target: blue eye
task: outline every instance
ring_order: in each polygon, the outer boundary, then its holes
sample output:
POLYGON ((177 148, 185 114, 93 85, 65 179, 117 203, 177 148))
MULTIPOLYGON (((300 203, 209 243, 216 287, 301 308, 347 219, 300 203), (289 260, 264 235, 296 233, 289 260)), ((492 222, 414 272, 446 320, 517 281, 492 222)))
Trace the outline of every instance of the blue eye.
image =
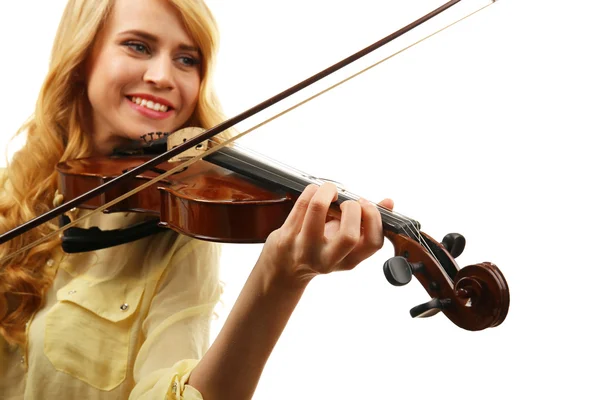
POLYGON ((200 64, 200 60, 192 57, 187 56, 183 56, 178 58, 181 62, 183 64, 186 66, 193 66, 198 65, 200 64))
POLYGON ((127 47, 138 53, 147 54, 151 53, 150 52, 148 46, 142 43, 138 42, 130 41, 128 41, 122 44, 127 47))

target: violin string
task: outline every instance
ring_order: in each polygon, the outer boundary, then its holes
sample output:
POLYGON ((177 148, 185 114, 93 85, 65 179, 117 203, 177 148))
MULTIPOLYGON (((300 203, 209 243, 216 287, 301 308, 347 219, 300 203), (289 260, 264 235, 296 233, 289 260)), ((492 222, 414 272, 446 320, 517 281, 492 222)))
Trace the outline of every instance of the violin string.
MULTIPOLYGON (((326 181, 312 176, 276 160, 262 154, 254 150, 246 148, 235 142, 234 147, 235 148, 254 155, 260 158, 261 163, 266 160, 277 167, 275 168, 267 169, 255 163, 253 163, 229 153, 221 153, 222 156, 228 157, 236 161, 276 176, 288 182, 297 183, 287 178, 283 173, 288 170, 298 177, 299 177, 307 182, 299 189, 305 188, 310 183, 321 185, 326 181)), ((372 204, 377 208, 382 215, 382 219, 387 218, 387 222, 393 221, 401 223, 394 225, 394 226, 405 233, 409 237, 413 238, 439 263, 441 263, 421 233, 418 227, 414 226, 414 220, 374 203, 369 201, 372 204)), ((338 189, 343 191, 342 195, 354 200, 358 200, 360 196, 346 190, 337 185, 338 189)), ((297 185, 290 185, 294 189, 299 190, 297 185)))
MULTIPOLYGON (((272 170, 268 170, 268 172, 275 172, 280 178, 285 179, 285 177, 277 168, 283 172, 291 173, 311 183, 322 185, 325 181, 335 183, 337 182, 322 178, 317 178, 282 162, 260 153, 257 151, 242 146, 238 143, 235 143, 235 148, 254 155, 262 161, 267 160, 276 167, 272 170)), ((374 205, 380 209, 380 212, 391 220, 401 222, 412 222, 411 219, 397 212, 388 209, 370 201, 374 205)), ((343 195, 353 200, 357 200, 362 197, 349 191, 337 183, 336 185, 343 195)), ((266 172, 267 169, 254 164, 247 163, 266 172)), ((246 161, 231 155, 227 155, 241 162, 246 162, 246 161)))
POLYGON ((443 27, 415 42, 397 51, 392 54, 344 79, 273 116, 243 132, 236 135, 201 154, 166 172, 158 176, 117 198, 93 210, 84 216, 80 217, 39 239, 0 259, 0 265, 12 258, 27 251, 53 237, 63 232, 67 229, 75 226, 84 220, 96 214, 105 210, 123 200, 156 183, 165 178, 183 169, 206 156, 231 143, 274 120, 341 85, 390 59, 441 32, 486 8, 498 0, 491 0, 491 3, 485 5, 450 24, 443 27))
MULTIPOLYGON (((284 174, 287 171, 305 181, 301 189, 305 188, 310 182, 320 186, 327 181, 326 179, 316 178, 297 169, 262 154, 254 150, 245 148, 237 143, 233 147, 254 155, 262 161, 268 160, 274 168, 268 169, 256 164, 253 164, 232 154, 222 154, 239 162, 252 166, 252 167, 275 175, 283 180, 290 181, 284 174)), ((403 230, 409 237, 411 233, 421 241, 421 235, 413 220, 397 212, 390 210, 371 201, 368 201, 375 206, 382 215, 382 217, 387 219, 387 222, 394 222, 398 223, 396 227, 403 230)), ((361 197, 347 190, 339 185, 336 185, 338 189, 338 193, 350 199, 357 200, 361 197)))

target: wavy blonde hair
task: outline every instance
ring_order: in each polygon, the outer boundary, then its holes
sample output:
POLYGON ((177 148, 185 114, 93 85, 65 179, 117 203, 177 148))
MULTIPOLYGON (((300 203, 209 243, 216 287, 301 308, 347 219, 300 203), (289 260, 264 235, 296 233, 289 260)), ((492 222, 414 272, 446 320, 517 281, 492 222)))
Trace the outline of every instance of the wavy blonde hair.
MULTIPOLYGON (((34 113, 19 130, 15 136, 26 133, 28 137, 23 148, 15 154, 5 173, 0 180, 0 232, 5 232, 53 208, 53 201, 57 187, 57 174, 54 168, 57 163, 65 160, 89 156, 92 149, 91 139, 84 131, 83 120, 87 99, 78 71, 82 71, 95 39, 109 15, 115 0, 69 0, 59 25, 53 46, 49 69, 38 98, 34 113)), ((55 278, 51 269, 46 267, 46 261, 57 251, 61 251, 59 239, 52 239, 0 265, 0 332, 10 344, 23 344, 25 340, 25 327, 30 318, 44 304, 45 294, 55 278)), ((186 125, 191 126, 211 127, 225 120, 212 85, 212 78, 215 58, 218 46, 218 30, 212 14, 202 0, 168 0, 180 13, 184 26, 201 50, 201 81, 197 108, 186 125)), ((47 223, 24 234, 7 243, 0 245, 0 259, 57 229, 53 223, 47 223)), ((222 133, 223 138, 231 135, 222 133)))

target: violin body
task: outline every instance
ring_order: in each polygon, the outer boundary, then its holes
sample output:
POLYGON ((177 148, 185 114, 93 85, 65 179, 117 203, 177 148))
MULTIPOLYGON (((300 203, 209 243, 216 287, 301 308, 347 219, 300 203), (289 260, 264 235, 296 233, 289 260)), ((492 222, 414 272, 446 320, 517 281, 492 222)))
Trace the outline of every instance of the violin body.
MULTIPOLYGON (((294 204, 295 195, 276 188, 267 189, 248 178, 208 162, 200 160, 180 172, 174 174, 112 206, 105 212, 140 212, 160 217, 159 225, 202 240, 232 243, 263 243, 270 233, 282 225, 294 204)), ((123 156, 89 158, 66 161, 57 165, 60 190, 66 202, 119 176, 124 172, 138 166, 151 159, 151 155, 123 156)), ((158 172, 149 170, 80 205, 83 209, 95 209, 113 200, 158 176, 158 172)), ((180 166, 181 162, 166 162, 158 165, 155 171, 165 172, 180 166)))

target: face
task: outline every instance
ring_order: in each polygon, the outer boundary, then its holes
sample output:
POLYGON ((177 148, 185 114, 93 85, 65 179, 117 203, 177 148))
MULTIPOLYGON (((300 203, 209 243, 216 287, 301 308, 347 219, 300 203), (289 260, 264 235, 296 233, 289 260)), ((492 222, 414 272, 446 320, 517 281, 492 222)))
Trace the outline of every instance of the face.
POLYGON ((98 35, 87 63, 85 75, 88 99, 91 106, 88 117, 96 154, 110 154, 114 148, 124 144, 129 140, 140 140, 141 135, 152 132, 173 132, 182 126, 191 116, 197 105, 200 80, 200 52, 185 29, 176 10, 165 0, 116 0, 112 11, 104 27, 98 35))

